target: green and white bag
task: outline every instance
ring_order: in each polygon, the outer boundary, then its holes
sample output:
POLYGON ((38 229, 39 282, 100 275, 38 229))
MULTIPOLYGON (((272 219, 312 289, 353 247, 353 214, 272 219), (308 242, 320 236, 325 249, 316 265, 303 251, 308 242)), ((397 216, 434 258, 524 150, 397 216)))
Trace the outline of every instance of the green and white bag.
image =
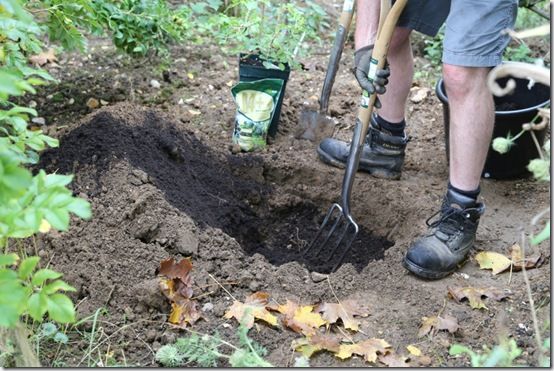
POLYGON ((280 79, 263 79, 250 82, 240 82, 231 88, 231 92, 237 107, 233 137, 233 143, 238 144, 243 151, 252 151, 266 147, 267 133, 275 111, 276 105, 280 96, 284 82, 280 79))

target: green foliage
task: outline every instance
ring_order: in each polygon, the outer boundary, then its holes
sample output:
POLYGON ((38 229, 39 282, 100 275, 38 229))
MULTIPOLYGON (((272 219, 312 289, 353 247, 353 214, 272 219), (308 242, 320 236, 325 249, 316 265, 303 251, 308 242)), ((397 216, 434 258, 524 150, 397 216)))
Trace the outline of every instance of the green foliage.
POLYGON ((111 1, 96 1, 92 3, 94 11, 104 27, 111 33, 115 46, 131 55, 144 55, 150 50, 166 53, 168 43, 173 42, 180 42, 188 39, 191 28, 188 20, 190 13, 188 7, 184 6, 177 9, 171 9, 164 0, 122 0, 117 2, 111 1))
POLYGON ((510 61, 525 62, 530 63, 534 62, 536 58, 533 58, 531 49, 524 43, 520 43, 517 47, 508 46, 504 53, 504 58, 510 61))
POLYGON ((435 67, 439 66, 442 62, 442 55, 444 36, 444 25, 434 38, 426 38, 424 41, 425 45, 424 50, 424 55, 427 60, 435 67))
POLYGON ((225 53, 237 54, 241 53, 250 54, 259 54, 266 67, 284 69, 286 63, 293 68, 300 68, 297 58, 306 54, 309 49, 309 43, 321 42, 319 31, 325 24, 325 11, 313 1, 295 1, 281 2, 269 0, 231 0, 229 6, 222 11, 218 11, 224 2, 220 0, 213 0, 191 4, 192 18, 199 35, 198 41, 209 39, 219 45, 225 53))
MULTIPOLYGON (((40 269, 35 272, 39 261, 39 257, 29 257, 19 262, 19 257, 14 253, 0 255, 0 313, 0 327, 12 327, 16 325, 21 315, 28 315, 36 321, 42 321, 46 313, 51 320, 61 323, 69 323, 75 321, 75 311, 72 301, 64 294, 59 291, 75 291, 75 289, 60 279, 61 274, 49 269, 40 269)), ((43 331, 50 332, 48 325, 43 331)))
POLYGON ((155 356, 156 361, 167 367, 178 367, 190 363, 194 363, 201 367, 216 367, 218 359, 227 359, 229 363, 232 367, 271 367, 273 366, 262 358, 267 354, 267 350, 250 339, 247 334, 248 330, 245 326, 240 326, 237 332, 240 346, 235 346, 221 339, 218 334, 212 335, 192 333, 190 336, 180 338, 173 344, 169 344, 162 347, 158 350, 155 356), (231 349, 232 353, 229 355, 225 354, 220 351, 220 347, 226 347, 231 349))
POLYGON ((503 340, 499 345, 496 345, 493 349, 489 349, 487 346, 483 346, 483 352, 480 354, 463 345, 455 344, 450 347, 449 354, 453 356, 467 354, 470 358, 472 368, 473 367, 513 367, 515 359, 516 359, 522 354, 522 350, 517 345, 515 339, 511 339, 507 340, 503 340))

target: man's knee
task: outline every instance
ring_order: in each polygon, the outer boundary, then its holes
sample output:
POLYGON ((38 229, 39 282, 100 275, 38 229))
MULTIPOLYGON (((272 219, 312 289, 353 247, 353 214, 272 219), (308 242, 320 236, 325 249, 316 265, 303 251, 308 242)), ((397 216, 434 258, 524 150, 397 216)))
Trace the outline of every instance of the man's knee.
POLYGON ((390 44, 389 49, 389 55, 393 54, 401 48, 409 46, 410 40, 410 35, 412 30, 404 27, 396 27, 393 33, 390 44))
POLYGON ((461 97, 469 93, 475 89, 481 89, 486 88, 486 77, 490 68, 474 67, 467 67, 448 64, 443 64, 443 77, 447 94, 452 97, 461 97))

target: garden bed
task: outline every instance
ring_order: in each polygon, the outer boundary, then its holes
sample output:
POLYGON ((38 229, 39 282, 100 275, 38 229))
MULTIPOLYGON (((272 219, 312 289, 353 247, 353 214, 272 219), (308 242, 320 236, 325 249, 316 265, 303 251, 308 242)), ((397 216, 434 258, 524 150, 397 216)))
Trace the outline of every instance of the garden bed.
MULTIPOLYGON (((40 162, 49 172, 74 173, 73 191, 92 202, 93 220, 75 222, 69 232, 44 234, 39 241, 40 255, 78 289, 72 295, 81 319, 103 309, 95 323, 92 318, 69 330, 70 344, 43 351, 42 364, 74 366, 105 364, 155 366, 154 351, 187 333, 166 322, 171 307, 158 288, 157 271, 163 258, 191 257, 198 301, 206 316, 191 328, 208 334, 217 330, 224 339, 236 339, 236 323, 222 317, 234 297, 242 300, 254 291, 267 291, 279 304, 290 298, 305 304, 335 300, 334 291, 340 300, 354 298, 368 305, 371 310, 354 339, 383 338, 400 354, 413 343, 432 359, 432 366, 465 366, 468 359, 448 356, 450 344, 461 343, 476 349, 497 343, 497 333, 512 335, 525 353, 517 362, 532 364, 535 350, 530 313, 521 272, 493 276, 470 259, 459 272, 439 281, 423 281, 407 273, 400 263, 410 241, 425 230, 425 220, 439 208, 447 180, 440 102, 432 95, 407 107, 410 141, 401 181, 385 181, 358 173, 353 191, 353 212, 363 231, 343 265, 326 280, 312 272, 328 273, 329 263, 300 257, 300 253, 314 235, 328 206, 339 197, 343 171, 318 162, 314 143, 293 138, 303 101, 313 102, 324 76, 326 55, 315 56, 304 63, 309 70, 293 72, 287 89, 278 134, 265 151, 250 154, 235 153, 230 141, 235 108, 227 85, 237 79, 237 59, 219 56, 211 49, 179 48, 172 51, 175 63, 163 72, 156 72, 152 65, 115 58, 115 50, 99 41, 90 57, 70 56, 59 62, 64 68, 50 70, 65 82, 64 88, 54 86, 37 100, 39 112, 45 114, 49 133, 60 138, 61 148, 45 152, 40 162), (447 286, 492 286, 513 291, 509 298, 501 302, 487 301, 488 310, 474 310, 447 297, 447 286), (445 313, 457 318, 461 329, 454 335, 443 331, 433 336, 417 338, 422 318, 445 313), (89 97, 106 101, 106 107, 92 110, 84 105, 89 97), (87 75, 97 76, 100 66, 104 79, 88 80, 87 75), (151 79, 161 81, 161 88, 152 88, 151 79), (63 93, 58 102, 51 101, 57 92, 63 93), (93 347, 89 337, 94 328, 93 347), (226 288, 225 292, 210 275, 226 288)), ((529 180, 501 181, 485 180, 482 185, 482 197, 487 206, 475 248, 503 252, 520 239, 520 230, 549 200, 548 185, 529 180)), ((347 140, 351 135, 359 90, 348 68, 353 52, 347 49, 331 100, 330 114, 338 121, 336 136, 347 140)), ((291 365, 295 355, 290 347, 296 333, 259 324, 249 334, 270 351, 266 360, 277 366, 291 365)), ((547 264, 529 272, 540 318, 546 318, 550 308, 550 274, 547 264)), ((311 358, 311 366, 364 366, 360 357, 344 361, 324 352, 311 358)), ((548 245, 538 248, 549 259, 548 245)))

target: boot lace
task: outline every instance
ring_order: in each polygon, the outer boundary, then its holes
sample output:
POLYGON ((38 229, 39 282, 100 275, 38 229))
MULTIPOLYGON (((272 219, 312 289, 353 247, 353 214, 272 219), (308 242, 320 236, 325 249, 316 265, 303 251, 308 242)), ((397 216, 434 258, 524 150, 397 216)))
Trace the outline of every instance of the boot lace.
POLYGON ((448 206, 442 208, 426 220, 426 224, 435 231, 439 231, 445 234, 450 237, 460 231, 464 229, 463 224, 467 219, 469 215, 467 210, 460 209, 448 206), (440 218, 434 220, 438 214, 439 215, 440 213, 440 218))

